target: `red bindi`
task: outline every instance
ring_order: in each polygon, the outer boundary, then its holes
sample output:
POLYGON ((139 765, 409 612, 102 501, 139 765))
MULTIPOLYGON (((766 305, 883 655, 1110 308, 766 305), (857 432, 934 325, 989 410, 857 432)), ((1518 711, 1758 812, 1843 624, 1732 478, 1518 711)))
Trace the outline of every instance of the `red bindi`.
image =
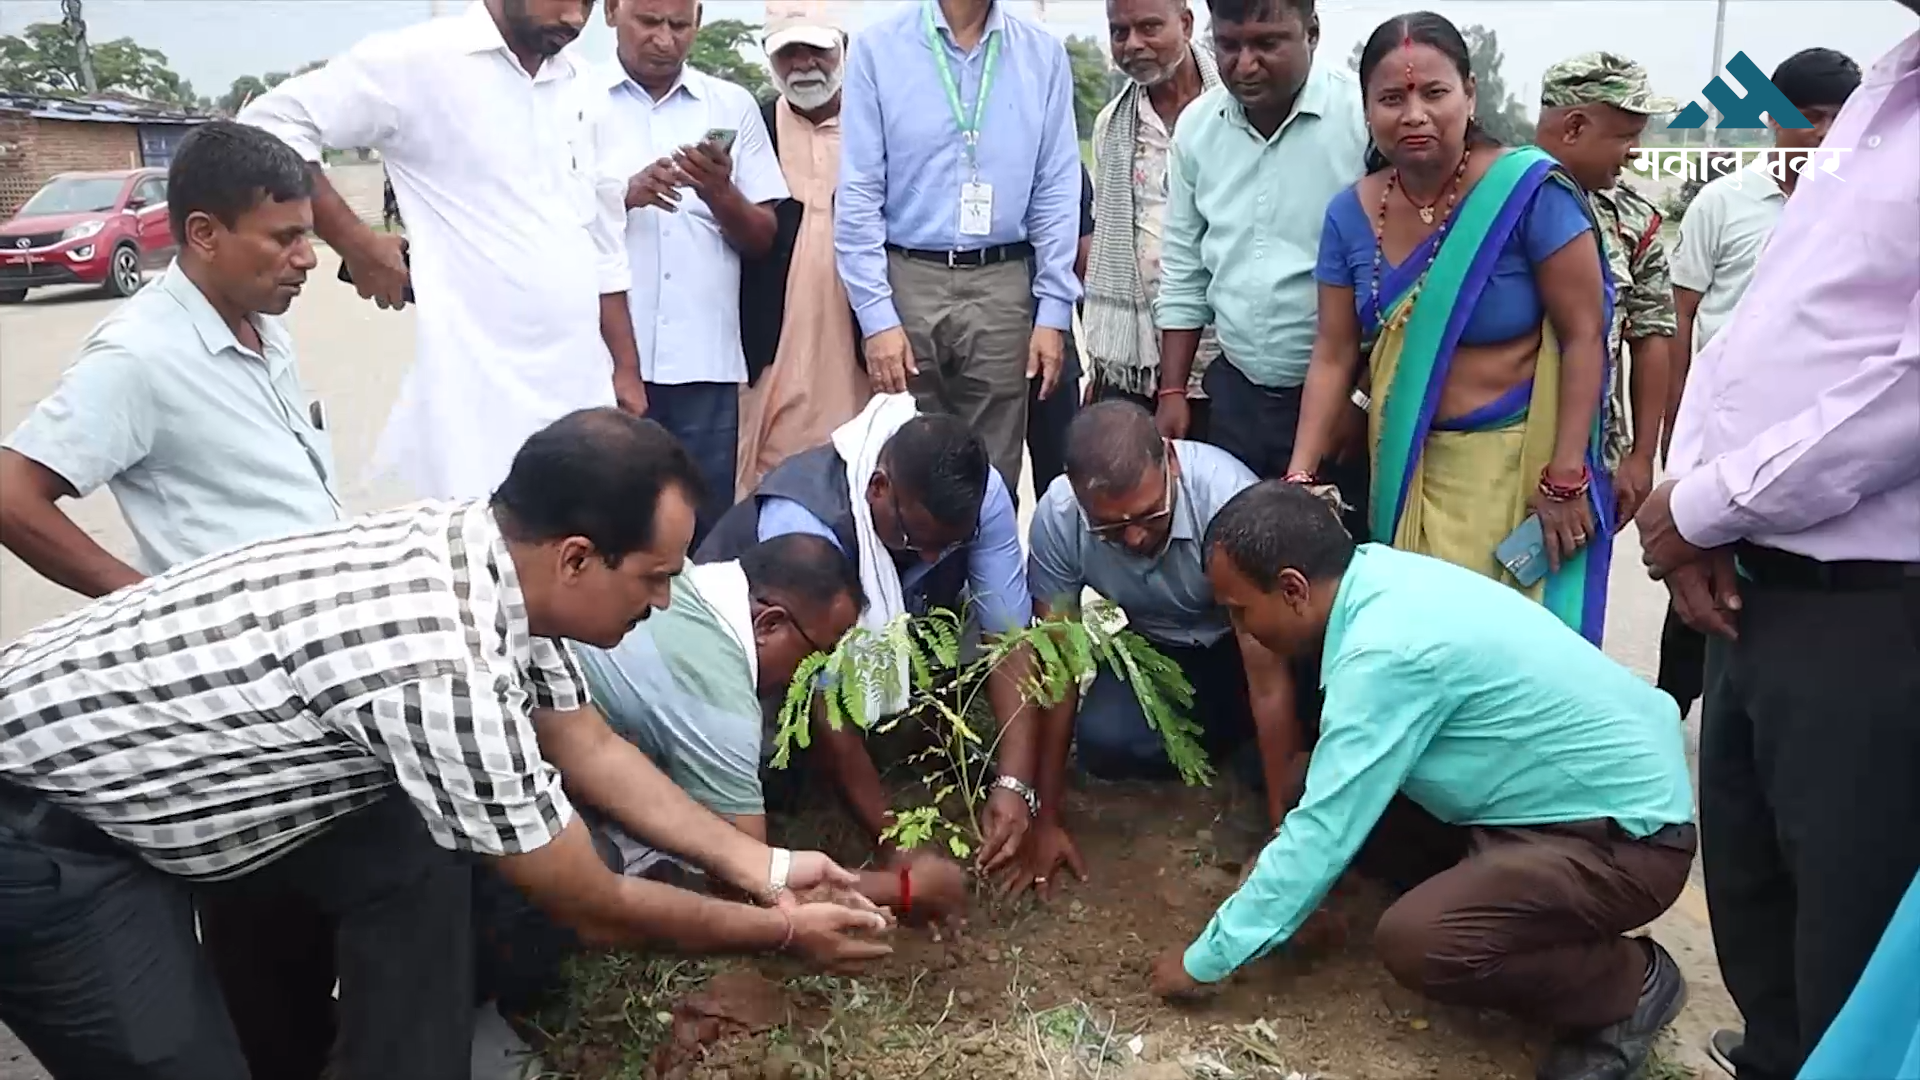
POLYGON ((1410 36, 1404 36, 1402 46, 1404 57, 1406 85, 1406 90, 1412 92, 1417 89, 1417 82, 1414 75, 1411 50, 1413 46, 1413 42, 1410 36))

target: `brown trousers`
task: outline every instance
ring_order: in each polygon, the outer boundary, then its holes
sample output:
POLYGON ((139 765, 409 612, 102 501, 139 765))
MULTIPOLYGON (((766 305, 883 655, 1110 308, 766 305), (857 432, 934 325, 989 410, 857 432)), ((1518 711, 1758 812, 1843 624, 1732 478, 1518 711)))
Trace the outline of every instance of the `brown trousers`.
POLYGON ((1628 1017, 1637 1006, 1647 965, 1646 949, 1623 935, 1653 921, 1677 899, 1686 884, 1696 844, 1693 826, 1670 827, 1642 841, 1631 838, 1609 820, 1521 829, 1445 826, 1405 798, 1396 798, 1361 854, 1357 867, 1364 873, 1410 888, 1383 914, 1375 933, 1375 948, 1385 967, 1400 984, 1440 1003, 1498 1010, 1570 1032, 1599 1028, 1628 1017))
POLYGON ((1035 307, 1030 266, 1024 258, 984 267, 950 267, 888 252, 888 271, 895 305, 920 374, 909 379, 909 387, 922 413, 943 412, 959 416, 979 435, 1011 494, 1018 494, 1027 433, 1029 394, 1027 367, 1035 307))

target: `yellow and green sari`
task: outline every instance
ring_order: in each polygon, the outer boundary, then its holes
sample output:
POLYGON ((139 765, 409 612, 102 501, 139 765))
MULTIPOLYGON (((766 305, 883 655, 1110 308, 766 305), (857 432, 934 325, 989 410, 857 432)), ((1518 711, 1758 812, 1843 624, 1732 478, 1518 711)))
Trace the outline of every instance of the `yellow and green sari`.
MULTIPOLYGON (((1494 550, 1528 515, 1527 501, 1552 453, 1557 433, 1561 356, 1551 325, 1544 320, 1534 378, 1466 415, 1437 422, 1434 416, 1459 338, 1490 277, 1496 258, 1509 242, 1536 194, 1549 182, 1580 188, 1547 153, 1531 147, 1506 152, 1459 204, 1450 226, 1425 243, 1380 281, 1380 325, 1370 359, 1373 393, 1370 421, 1372 455, 1371 528, 1374 539, 1461 565, 1520 588, 1495 558, 1494 550)), ((1599 401, 1588 442, 1587 463, 1593 478, 1589 499, 1597 527, 1587 546, 1527 592, 1596 645, 1601 639, 1612 545, 1614 500, 1600 461, 1599 401)), ((1614 303, 1609 282, 1605 304, 1614 303)))

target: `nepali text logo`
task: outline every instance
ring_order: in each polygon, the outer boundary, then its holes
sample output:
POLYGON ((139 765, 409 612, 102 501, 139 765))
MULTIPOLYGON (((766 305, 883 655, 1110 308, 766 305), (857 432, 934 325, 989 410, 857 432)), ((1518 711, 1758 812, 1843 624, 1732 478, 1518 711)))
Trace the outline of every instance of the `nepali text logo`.
MULTIPOLYGON (((1727 72, 1735 77, 1748 92, 1743 98, 1718 74, 1703 88, 1703 95, 1721 112, 1720 129, 1756 129, 1764 127, 1761 114, 1769 115, 1781 128, 1806 129, 1814 126, 1742 51, 1735 54, 1726 66, 1727 72)), ((1671 129, 1699 129, 1708 121, 1708 112, 1696 101, 1687 105, 1667 127, 1671 129)))

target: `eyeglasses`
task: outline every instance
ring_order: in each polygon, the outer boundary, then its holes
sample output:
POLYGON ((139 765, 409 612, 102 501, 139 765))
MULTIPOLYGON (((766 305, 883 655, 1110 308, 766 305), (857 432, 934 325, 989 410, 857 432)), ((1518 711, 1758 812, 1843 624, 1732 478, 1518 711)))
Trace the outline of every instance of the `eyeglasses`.
POLYGON ((1109 541, 1115 540, 1130 528, 1153 526, 1169 518, 1173 511, 1174 485, 1173 470, 1170 466, 1164 468, 1166 485, 1160 508, 1150 512, 1118 521, 1089 525, 1089 532, 1099 539, 1109 541))
POLYGON ((810 652, 814 654, 830 653, 830 649, 822 645, 807 632, 792 612, 784 607, 763 597, 754 596, 752 602, 763 607, 779 607, 787 623, 809 648, 810 652))
POLYGON ((924 555, 929 552, 936 552, 931 562, 940 562, 963 546, 969 541, 963 540, 940 546, 915 542, 898 499, 898 486, 884 470, 879 470, 880 475, 886 477, 890 507, 900 534, 900 548, 924 555))

